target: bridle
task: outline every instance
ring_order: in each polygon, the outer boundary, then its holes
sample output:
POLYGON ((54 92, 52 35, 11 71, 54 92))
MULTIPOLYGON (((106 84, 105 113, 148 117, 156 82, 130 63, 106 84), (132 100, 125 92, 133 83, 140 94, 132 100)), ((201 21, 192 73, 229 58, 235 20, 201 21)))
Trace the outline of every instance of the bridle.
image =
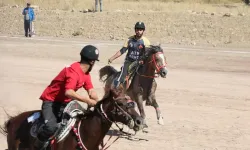
MULTIPOLYGON (((126 104, 128 109, 132 107, 135 107, 135 102, 131 100, 126 98, 127 97, 123 97, 119 98, 113 98, 112 102, 113 102, 115 107, 115 111, 113 110, 111 111, 112 115, 112 116, 119 112, 120 111, 122 113, 131 120, 133 121, 133 118, 122 108, 119 105, 116 101, 120 99, 127 99, 127 103, 126 104)), ((95 109, 97 112, 97 113, 101 115, 107 123, 115 124, 118 128, 119 129, 118 132, 122 133, 124 136, 124 134, 130 136, 134 135, 137 133, 133 134, 129 133, 123 131, 123 128, 120 128, 117 123, 117 122, 111 120, 108 116, 104 110, 103 109, 103 101, 99 101, 101 102, 97 105, 96 105, 95 109)), ((87 150, 87 149, 83 143, 80 136, 80 132, 81 120, 78 124, 78 129, 77 129, 73 127, 72 128, 73 131, 77 137, 78 145, 82 150, 87 150)), ((120 138, 120 136, 116 136, 118 137, 108 146, 106 146, 108 142, 111 138, 113 134, 111 134, 109 138, 106 142, 107 143, 103 145, 102 150, 106 150, 107 149, 115 142, 120 138)), ((114 130, 118 131, 115 129, 114 129, 114 130)))
POLYGON ((131 100, 126 98, 127 97, 123 97, 119 98, 115 98, 117 99, 113 98, 114 99, 116 99, 112 101, 114 104, 115 108, 111 111, 112 119, 109 118, 107 114, 103 109, 103 106, 101 102, 98 109, 97 107, 97 111, 106 121, 107 122, 116 124, 116 125, 119 129, 119 130, 123 132, 121 128, 119 127, 115 121, 111 121, 115 119, 114 115, 117 114, 123 114, 124 116, 125 117, 129 119, 130 121, 133 120, 133 119, 130 114, 129 114, 120 106, 119 105, 116 101, 119 101, 119 99, 126 99, 127 101, 127 103, 125 104, 128 109, 132 107, 134 108, 135 106, 135 102, 131 100))
POLYGON ((154 53, 152 56, 150 61, 148 62, 150 65, 154 65, 156 69, 155 75, 156 74, 158 75, 156 76, 150 76, 141 74, 138 72, 138 68, 137 67, 136 73, 140 76, 148 78, 155 78, 159 77, 160 72, 162 68, 166 67, 166 63, 160 66, 157 64, 156 59, 156 55, 159 54, 163 54, 163 52, 156 52, 158 53, 154 53))
MULTIPOLYGON (((133 121, 133 118, 122 108, 119 105, 116 101, 120 99, 125 99, 123 98, 127 99, 127 101, 126 106, 128 109, 132 107, 134 108, 135 106, 135 102, 131 101, 133 100, 128 99, 126 97, 122 97, 120 98, 116 98, 114 101, 114 97, 112 102, 113 102, 115 107, 111 112, 112 116, 113 116, 118 113, 120 112, 121 113, 127 118, 131 121, 133 121)), ((112 124, 114 123, 119 130, 118 131, 119 132, 126 135, 131 136, 132 136, 132 134, 127 132, 123 131, 123 128, 119 127, 117 123, 118 122, 112 121, 112 118, 111 120, 103 109, 103 107, 102 102, 99 106, 99 109, 97 109, 97 112, 105 119, 107 123, 111 123, 112 124)), ((109 148, 112 144, 120 138, 120 136, 116 136, 118 137, 108 146, 106 146, 109 140, 111 139, 112 135, 112 133, 109 138, 106 142, 107 143, 103 145, 102 150, 105 150, 109 148)), ((116 129, 113 128, 113 129, 117 131, 116 129)), ((134 136, 136 134, 135 132, 134 136)))

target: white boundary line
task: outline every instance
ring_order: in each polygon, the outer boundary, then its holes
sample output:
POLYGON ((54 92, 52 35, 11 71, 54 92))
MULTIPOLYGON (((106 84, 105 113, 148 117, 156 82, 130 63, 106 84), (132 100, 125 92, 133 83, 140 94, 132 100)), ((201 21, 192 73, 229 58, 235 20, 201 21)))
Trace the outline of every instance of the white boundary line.
MULTIPOLYGON (((74 43, 78 45, 84 46, 84 45, 89 43, 95 40, 91 40, 87 42, 81 41, 67 40, 63 40, 52 38, 51 39, 47 38, 30 38, 14 36, 15 37, 5 36, 0 36, 0 38, 18 39, 32 40, 39 41, 48 41, 61 42, 65 43, 66 42, 70 43, 74 43)), ((209 51, 208 49, 194 48, 181 48, 165 46, 161 46, 163 47, 161 48, 174 50, 189 51, 196 51, 207 52, 226 53, 243 54, 250 54, 250 51, 231 51, 219 49, 216 49, 216 51, 209 51)), ((116 43, 102 42, 94 45, 101 46, 122 46, 122 43, 116 43)))

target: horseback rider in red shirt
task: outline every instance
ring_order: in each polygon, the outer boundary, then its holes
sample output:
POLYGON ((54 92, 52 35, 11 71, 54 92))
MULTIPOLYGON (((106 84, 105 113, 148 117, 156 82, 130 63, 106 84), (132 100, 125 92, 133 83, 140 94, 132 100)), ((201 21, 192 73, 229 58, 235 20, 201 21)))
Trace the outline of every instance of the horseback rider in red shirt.
POLYGON ((100 61, 98 60, 99 54, 99 50, 95 47, 91 45, 87 45, 82 49, 80 53, 81 59, 79 62, 75 62, 69 66, 64 67, 59 74, 55 77, 47 88, 43 92, 40 98, 43 101, 42 106, 42 115, 45 122, 45 126, 43 126, 42 130, 38 133, 37 138, 35 142, 35 148, 39 150, 43 148, 47 144, 50 137, 54 135, 58 128, 57 123, 61 121, 61 116, 63 111, 66 106, 72 99, 87 103, 88 105, 93 106, 97 103, 98 98, 97 94, 94 90, 91 79, 90 73, 96 61, 100 61), (82 86, 87 92, 89 96, 82 96, 75 92, 81 88, 82 86))

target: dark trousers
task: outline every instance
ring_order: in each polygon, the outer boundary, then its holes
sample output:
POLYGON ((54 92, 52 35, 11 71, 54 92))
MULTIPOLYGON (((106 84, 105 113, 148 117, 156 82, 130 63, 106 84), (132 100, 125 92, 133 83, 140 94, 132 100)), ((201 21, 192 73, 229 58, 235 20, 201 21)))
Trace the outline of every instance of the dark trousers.
POLYGON ((24 24, 25 36, 28 37, 28 36, 31 37, 31 32, 32 30, 31 29, 32 25, 31 27, 31 22, 28 20, 24 20, 24 24))
POLYGON ((123 83, 125 81, 125 77, 126 77, 128 73, 128 70, 129 66, 134 62, 127 60, 125 60, 125 61, 120 74, 117 80, 118 82, 123 83))
POLYGON ((43 129, 39 132, 37 137, 38 137, 39 140, 44 142, 48 140, 51 136, 53 136, 56 131, 57 131, 58 127, 57 122, 58 124, 61 120, 62 115, 63 111, 66 106, 66 104, 55 102, 48 101, 44 101, 42 105, 42 115, 45 122, 45 126, 43 126, 43 129))

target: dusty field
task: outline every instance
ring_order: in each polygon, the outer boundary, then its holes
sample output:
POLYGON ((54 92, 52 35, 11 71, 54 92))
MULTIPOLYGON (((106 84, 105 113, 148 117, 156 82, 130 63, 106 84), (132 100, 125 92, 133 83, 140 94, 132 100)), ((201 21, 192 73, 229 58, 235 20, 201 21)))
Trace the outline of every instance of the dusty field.
MULTIPOLYGON (((149 133, 138 133, 136 137, 146 139, 149 141, 132 141, 124 139, 119 139, 110 149, 130 150, 133 149, 139 150, 154 149, 164 150, 168 149, 175 150, 249 150, 250 130, 250 97, 249 93, 250 87, 250 50, 246 49, 197 47, 182 47, 174 45, 164 44, 163 45, 168 64, 169 73, 166 79, 157 79, 158 87, 156 95, 164 117, 165 125, 161 126, 157 124, 154 108, 146 107, 147 120, 149 125, 149 133)), ((36 37, 34 39, 16 38, 10 38, 0 36, 0 80, 1 84, 0 93, 0 106, 5 108, 11 114, 15 114, 21 111, 39 109, 41 104, 38 98, 44 89, 61 68, 70 63, 79 59, 78 55, 81 47, 88 43, 96 44, 100 48, 101 60, 95 67, 92 74, 94 84, 101 97, 103 85, 98 81, 97 73, 99 68, 106 65, 108 57, 118 50, 123 42, 119 41, 115 42, 87 40, 73 39, 45 38, 43 39, 36 37)), ((7 149, 6 142, 6 138, 0 135, 0 149, 3 150, 7 149)), ((0 108, 0 125, 7 119, 5 113, 0 108)), ((123 59, 121 58, 112 64, 118 69, 123 59)))
MULTIPOLYGON (((52 1, 50 0, 32 4, 40 6, 40 8, 35 10, 36 18, 35 25, 36 35, 41 36, 68 37, 76 36, 87 39, 108 40, 124 40, 134 33, 133 27, 136 21, 143 21, 146 25, 146 35, 150 41, 158 41, 164 43, 186 45, 219 46, 250 47, 250 7, 242 3, 234 4, 210 4, 186 3, 164 3, 157 1, 140 1, 138 2, 114 0, 108 0, 103 2, 103 13, 82 13, 86 9, 93 9, 94 5, 94 0, 72 2, 70 1, 52 1)), ((21 13, 25 4, 15 6, 13 3, 7 5, 9 1, 2 0, 3 7, 0 7, 0 34, 17 35, 23 35, 23 17, 21 13)))

